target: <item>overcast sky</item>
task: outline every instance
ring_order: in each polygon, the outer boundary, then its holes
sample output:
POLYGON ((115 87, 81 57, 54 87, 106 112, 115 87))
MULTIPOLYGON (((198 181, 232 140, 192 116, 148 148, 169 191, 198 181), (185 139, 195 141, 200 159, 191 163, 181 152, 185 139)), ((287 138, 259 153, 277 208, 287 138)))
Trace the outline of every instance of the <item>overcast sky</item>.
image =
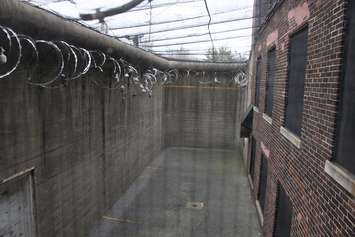
MULTIPOLYGON (((152 0, 152 23, 163 21, 194 17, 207 15, 206 9, 203 0, 191 2, 193 0, 152 0), (163 7, 154 7, 165 3, 178 3, 163 7), (187 1, 191 3, 182 3, 187 1)), ((42 7, 56 12, 64 16, 78 18, 80 13, 86 13, 95 12, 95 9, 99 8, 103 10, 119 6, 131 0, 73 0, 76 4, 71 3, 67 1, 55 3, 51 3, 59 0, 33 0, 32 2, 43 4, 42 7)), ((251 17, 253 10, 252 11, 253 0, 207 0, 211 14, 222 12, 231 11, 224 14, 220 14, 212 16, 212 22, 215 22, 224 20, 251 17)), ((225 46, 230 48, 233 52, 236 51, 243 53, 250 50, 251 38, 251 29, 245 29, 226 33, 214 34, 213 38, 218 39, 222 39, 226 37, 242 36, 241 38, 218 41, 215 41, 215 47, 225 46)), ((129 12, 115 16, 106 18, 105 20, 110 28, 136 25, 149 23, 150 15, 150 10, 143 10, 139 11, 129 12)), ((187 28, 180 30, 156 33, 150 35, 151 40, 181 36, 198 33, 208 33, 207 25, 196 28, 187 28)), ((154 31, 198 24, 208 23, 208 17, 165 24, 153 25, 151 29, 154 31)), ((227 23, 211 25, 211 32, 240 28, 252 27, 252 19, 246 19, 227 23)), ((212 46, 210 42, 201 43, 159 47, 153 47, 150 49, 159 51, 174 50, 179 49, 182 45, 185 49, 194 50, 205 50, 212 46)), ((108 34, 118 36, 140 33, 145 33, 141 41, 148 41, 149 26, 128 29, 110 30, 108 34)), ((153 45, 177 43, 204 40, 209 40, 209 35, 154 42, 153 45)), ((99 27, 98 21, 87 22, 90 26, 99 27)), ((137 7, 149 7, 148 1, 145 1, 137 7)))

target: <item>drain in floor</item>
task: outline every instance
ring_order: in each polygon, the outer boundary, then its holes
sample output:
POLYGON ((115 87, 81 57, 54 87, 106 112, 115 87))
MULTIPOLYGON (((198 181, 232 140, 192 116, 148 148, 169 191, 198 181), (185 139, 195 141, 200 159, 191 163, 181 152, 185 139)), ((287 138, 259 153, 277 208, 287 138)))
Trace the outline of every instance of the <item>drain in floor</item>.
POLYGON ((204 203, 202 202, 187 202, 186 207, 186 208, 191 209, 196 209, 198 210, 203 209, 204 205, 204 203))

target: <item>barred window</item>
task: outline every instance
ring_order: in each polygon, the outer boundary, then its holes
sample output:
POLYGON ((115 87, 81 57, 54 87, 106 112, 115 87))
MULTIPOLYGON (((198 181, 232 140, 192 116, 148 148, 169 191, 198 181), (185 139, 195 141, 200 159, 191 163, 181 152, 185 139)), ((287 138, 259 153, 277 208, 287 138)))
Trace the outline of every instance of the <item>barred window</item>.
POLYGON ((276 216, 274 233, 274 237, 289 237, 291 229, 292 219, 293 210, 291 202, 285 191, 281 185, 278 185, 277 203, 276 206, 276 216))
POLYGON ((249 169, 249 173, 253 181, 254 179, 254 172, 256 151, 256 141, 254 137, 252 137, 251 140, 251 149, 250 160, 249 169))
POLYGON ((261 58, 258 58, 256 64, 256 69, 255 86, 255 106, 258 107, 259 107, 260 93, 260 88, 261 72, 261 58))
POLYGON ((308 28, 304 28, 292 36, 290 40, 289 63, 288 76, 287 97, 285 123, 285 127, 290 131, 299 137, 301 135, 301 131, 302 117, 304 101, 304 84, 307 54, 308 28))
POLYGON ((355 158, 354 160, 355 148, 354 144, 355 136, 355 69, 354 65, 355 59, 355 4, 351 1, 349 1, 349 23, 346 46, 346 53, 343 85, 341 91, 341 101, 339 110, 338 117, 337 142, 336 162, 354 174, 355 174, 355 158))
POLYGON ((274 48, 268 52, 268 56, 267 61, 268 59, 267 66, 267 78, 266 89, 265 108, 265 112, 268 116, 272 117, 273 101, 273 85, 275 76, 276 66, 276 49, 274 48))
POLYGON ((267 183, 267 178, 268 166, 266 157, 263 154, 261 157, 261 163, 260 176, 259 187, 258 198, 261 208, 264 214, 265 204, 266 195, 267 183))

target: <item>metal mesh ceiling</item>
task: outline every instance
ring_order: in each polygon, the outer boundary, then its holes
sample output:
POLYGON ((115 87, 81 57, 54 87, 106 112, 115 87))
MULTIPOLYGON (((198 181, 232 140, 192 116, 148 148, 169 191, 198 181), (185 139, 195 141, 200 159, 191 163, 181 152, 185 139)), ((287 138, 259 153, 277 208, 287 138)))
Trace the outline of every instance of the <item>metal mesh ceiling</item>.
POLYGON ((227 0, 213 1, 195 0, 161 0, 145 1, 127 12, 117 15, 104 18, 101 22, 97 20, 87 21, 80 20, 80 14, 87 13, 94 13, 114 8, 126 4, 129 0, 116 1, 112 0, 98 0, 94 1, 78 0, 24 0, 70 19, 76 20, 88 26, 117 38, 125 42, 166 57, 172 57, 180 59, 210 60, 219 61, 233 61, 244 60, 248 57, 251 43, 251 39, 253 15, 253 1, 247 0, 233 1, 227 0), (206 5, 209 10, 211 18, 210 30, 211 38, 208 29, 209 17, 206 10, 206 5), (211 50, 212 44, 211 39, 212 37, 215 49, 211 50))

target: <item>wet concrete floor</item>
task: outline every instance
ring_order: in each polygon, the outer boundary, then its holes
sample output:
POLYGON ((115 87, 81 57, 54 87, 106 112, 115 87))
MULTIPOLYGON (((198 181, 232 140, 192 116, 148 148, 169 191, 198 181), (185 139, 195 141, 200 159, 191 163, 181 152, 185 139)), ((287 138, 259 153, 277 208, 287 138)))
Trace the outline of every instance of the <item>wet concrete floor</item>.
POLYGON ((256 210, 251 198, 246 174, 242 159, 236 151, 183 148, 169 148, 151 163, 134 183, 127 192, 113 207, 108 213, 103 216, 101 222, 93 228, 90 236, 95 237, 207 237, 248 237, 261 236, 256 210))

